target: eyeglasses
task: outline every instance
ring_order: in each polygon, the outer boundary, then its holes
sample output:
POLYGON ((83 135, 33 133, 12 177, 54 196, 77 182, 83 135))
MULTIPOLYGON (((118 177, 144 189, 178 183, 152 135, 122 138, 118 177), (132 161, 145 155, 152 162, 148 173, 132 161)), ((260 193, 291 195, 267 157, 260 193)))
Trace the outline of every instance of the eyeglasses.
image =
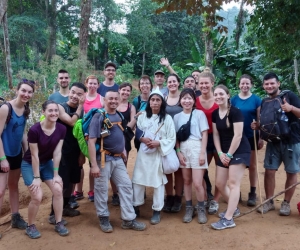
POLYGON ((151 85, 151 83, 149 82, 141 82, 140 85, 151 85))
POLYGON ((34 85, 36 83, 32 80, 24 79, 21 79, 22 83, 29 83, 34 85))
POLYGON ((69 79, 69 77, 59 77, 60 80, 65 79, 69 79))
POLYGON ((106 69, 105 71, 111 72, 115 72, 117 70, 113 69, 106 69))

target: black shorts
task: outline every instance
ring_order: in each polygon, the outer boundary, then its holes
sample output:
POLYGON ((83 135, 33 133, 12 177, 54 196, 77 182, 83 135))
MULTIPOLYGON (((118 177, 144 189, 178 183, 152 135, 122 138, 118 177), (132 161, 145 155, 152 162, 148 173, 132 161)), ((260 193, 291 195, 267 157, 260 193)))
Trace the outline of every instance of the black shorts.
MULTIPOLYGON (((252 138, 248 138, 249 143, 251 148, 251 151, 254 151, 255 150, 254 137, 250 137, 252 138)), ((258 143, 259 137, 257 133, 256 140, 256 145, 258 148, 258 143)))
POLYGON ((245 164, 247 169, 248 168, 249 168, 250 163, 251 153, 242 153, 238 154, 234 154, 233 157, 230 162, 229 165, 229 166, 224 166, 221 161, 218 157, 217 166, 225 168, 229 168, 231 166, 230 165, 245 164))
MULTIPOLYGON (((10 170, 14 170, 19 169, 21 168, 22 156, 22 149, 21 152, 16 156, 10 157, 12 156, 6 156, 6 158, 10 166, 10 170)), ((0 173, 6 173, 4 172, 3 172, 0 168, 0 173)))
POLYGON ((207 154, 214 154, 212 153, 216 152, 216 150, 213 139, 213 134, 211 133, 209 134, 208 135, 207 147, 206 150, 207 154))
POLYGON ((80 182, 81 174, 81 166, 79 166, 78 162, 79 154, 62 154, 62 155, 59 168, 59 174, 63 181, 64 189, 68 188, 70 184, 75 184, 80 182))

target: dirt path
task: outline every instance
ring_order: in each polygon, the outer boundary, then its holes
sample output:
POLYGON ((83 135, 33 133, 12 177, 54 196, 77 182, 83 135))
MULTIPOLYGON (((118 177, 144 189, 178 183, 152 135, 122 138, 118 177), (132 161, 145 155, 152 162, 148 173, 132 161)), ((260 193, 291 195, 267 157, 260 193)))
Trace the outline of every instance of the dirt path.
MULTIPOLYGON (((255 212, 236 220, 237 227, 232 229, 217 231, 211 229, 210 224, 218 220, 217 215, 208 215, 208 224, 202 225, 198 224, 196 218, 189 224, 182 223, 184 208, 180 213, 174 214, 162 213, 162 219, 160 224, 153 226, 148 222, 151 216, 152 192, 151 188, 147 188, 147 196, 146 203, 141 208, 141 220, 147 224, 147 229, 143 232, 137 232, 121 229, 120 208, 109 205, 111 223, 114 228, 114 233, 106 234, 100 230, 95 212, 94 204, 85 199, 79 200, 81 215, 73 218, 68 218, 68 227, 71 232, 68 237, 60 237, 55 233, 52 225, 48 224, 47 220, 50 209, 50 192, 44 187, 44 199, 37 216, 36 224, 42 235, 41 239, 35 240, 28 239, 23 230, 9 229, 9 223, 0 226, 0 232, 6 231, 0 241, 0 250, 31 249, 41 249, 45 250, 60 249, 161 249, 266 249, 274 250, 279 249, 300 249, 299 244, 300 217, 296 208, 296 204, 300 199, 300 191, 298 186, 291 203, 292 213, 289 217, 279 217, 278 212, 283 196, 279 197, 275 202, 276 210, 270 212, 263 216, 255 212)), ((21 214, 27 219, 27 205, 29 201, 28 192, 21 178, 20 183, 21 214)), ((284 189, 285 174, 282 167, 278 172, 276 178, 276 193, 284 189)), ((246 201, 249 189, 248 171, 245 171, 242 186, 242 198, 246 201)), ((261 182, 263 181, 263 169, 262 164, 264 151, 259 151, 259 171, 261 182)), ((131 176, 136 153, 134 149, 130 156, 128 167, 129 172, 131 176)), ((7 202, 8 196, 7 192, 5 198, 6 204, 2 210, 7 212, 0 220, 1 224, 9 219, 7 202)), ((215 167, 211 165, 209 169, 209 174, 213 182, 215 167)), ((87 196, 88 178, 86 170, 84 189, 87 196)), ((243 201, 239 206, 242 212, 249 210, 243 201)), ((221 211, 227 206, 222 200, 220 206, 221 211)), ((197 202, 194 194, 193 201, 197 202)), ((86 164, 84 169, 89 170, 86 164)), ((110 192, 109 202, 112 197, 110 192)))

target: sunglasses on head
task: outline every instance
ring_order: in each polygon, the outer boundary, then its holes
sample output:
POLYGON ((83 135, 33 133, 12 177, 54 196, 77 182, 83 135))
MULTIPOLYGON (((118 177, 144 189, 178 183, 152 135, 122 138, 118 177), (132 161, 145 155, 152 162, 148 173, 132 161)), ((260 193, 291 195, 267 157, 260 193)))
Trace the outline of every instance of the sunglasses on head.
POLYGON ((34 85, 36 83, 32 80, 24 79, 20 79, 22 80, 22 83, 29 83, 34 85))

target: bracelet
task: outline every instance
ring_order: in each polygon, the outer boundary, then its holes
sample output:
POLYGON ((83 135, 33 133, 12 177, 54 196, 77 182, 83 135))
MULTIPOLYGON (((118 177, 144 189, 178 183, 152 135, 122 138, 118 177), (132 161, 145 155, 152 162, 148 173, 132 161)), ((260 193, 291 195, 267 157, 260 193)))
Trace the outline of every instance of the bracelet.
POLYGON ((60 169, 58 167, 54 168, 56 167, 53 168, 54 171, 58 171, 60 169))
POLYGON ((40 179, 40 176, 33 176, 35 180, 36 179, 40 179))
POLYGON ((218 156, 219 156, 224 153, 222 152, 218 152, 218 156))
POLYGON ((226 153, 226 156, 230 158, 231 160, 233 157, 234 156, 229 153, 226 153))
POLYGON ((180 152, 180 148, 177 148, 176 151, 177 153, 180 152))
POLYGON ((72 114, 75 115, 76 115, 79 120, 80 118, 80 117, 76 112, 72 114))
POLYGON ((1 157, 0 160, 1 161, 5 160, 6 159, 6 155, 5 155, 1 157))

